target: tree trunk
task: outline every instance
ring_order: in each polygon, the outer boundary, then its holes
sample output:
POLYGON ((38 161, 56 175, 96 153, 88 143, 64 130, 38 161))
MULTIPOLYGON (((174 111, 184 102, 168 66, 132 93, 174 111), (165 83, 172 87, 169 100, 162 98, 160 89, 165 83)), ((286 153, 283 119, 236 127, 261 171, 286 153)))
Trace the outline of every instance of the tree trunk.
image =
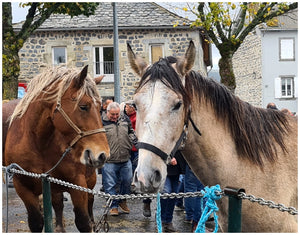
POLYGON ((13 30, 12 23, 12 11, 10 2, 2 2, 3 11, 2 18, 3 24, 2 47, 2 99, 16 99, 18 91, 18 78, 20 70, 20 61, 18 53, 19 49, 23 46, 23 40, 18 40, 13 30))
MULTIPOLYGON (((3 49, 2 60, 2 73, 3 71, 2 78, 2 91, 3 99, 9 99, 9 100, 18 98, 17 97, 18 91, 18 79, 20 71, 20 59, 18 54, 18 50, 11 50, 3 49)), ((8 46, 12 46, 13 44, 14 43, 7 41, 9 40, 5 40, 4 42, 3 40, 3 48, 5 48, 8 46)))
POLYGON ((222 56, 219 61, 219 73, 221 77, 221 83, 223 84, 234 94, 236 86, 235 76, 233 70, 232 60, 232 56, 225 56, 227 57, 222 56))
POLYGON ((12 78, 8 81, 3 81, 2 87, 3 91, 3 100, 8 100, 17 99, 18 83, 18 77, 14 78, 12 78))

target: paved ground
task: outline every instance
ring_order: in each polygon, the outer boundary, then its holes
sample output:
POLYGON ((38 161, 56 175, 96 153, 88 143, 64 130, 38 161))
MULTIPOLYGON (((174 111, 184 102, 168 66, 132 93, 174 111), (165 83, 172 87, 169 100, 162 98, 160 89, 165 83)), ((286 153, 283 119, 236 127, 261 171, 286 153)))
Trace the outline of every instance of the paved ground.
MULTIPOLYGON (((143 204, 141 200, 132 200, 128 201, 128 205, 131 210, 130 214, 121 214, 118 216, 108 216, 108 221, 110 228, 109 233, 153 233, 157 232, 155 217, 156 201, 155 198, 151 204, 152 214, 151 218, 147 218, 142 215, 142 210, 143 204)), ((24 205, 13 188, 9 188, 8 197, 9 208, 8 213, 8 233, 19 232, 23 233, 26 232, 30 232, 27 223, 27 214, 24 205)), ((73 209, 69 194, 65 193, 65 196, 69 199, 65 204, 64 213, 66 229, 66 232, 71 233, 79 232, 78 231, 74 223, 74 216, 73 209)), ((184 223, 184 215, 183 210, 179 212, 174 212, 174 220, 173 218, 174 227, 180 232, 185 233, 190 232, 191 225, 184 223)), ((101 198, 95 197, 94 210, 95 221, 98 222, 105 209, 105 199, 101 198)), ((5 232, 6 222, 6 192, 5 185, 2 185, 2 231, 5 232)), ((98 176, 98 182, 94 189, 99 190, 100 188, 101 177, 98 176)))

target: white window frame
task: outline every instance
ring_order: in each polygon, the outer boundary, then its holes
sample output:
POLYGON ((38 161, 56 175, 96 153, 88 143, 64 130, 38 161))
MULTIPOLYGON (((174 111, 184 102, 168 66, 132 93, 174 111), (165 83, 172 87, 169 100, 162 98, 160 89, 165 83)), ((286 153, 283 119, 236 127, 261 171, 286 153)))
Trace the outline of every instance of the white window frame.
POLYGON ((62 64, 66 65, 67 63, 67 58, 68 60, 67 55, 67 47, 65 46, 55 46, 53 47, 52 48, 52 65, 55 66, 64 65, 62 64), (61 63, 57 64, 55 63, 55 59, 54 55, 55 57, 54 53, 55 55, 54 50, 57 48, 62 48, 64 49, 65 59, 65 63, 61 63))
POLYGON ((295 61, 295 38, 289 37, 291 38, 279 38, 279 60, 282 61, 295 61))
POLYGON ((151 43, 149 46, 149 63, 152 64, 153 64, 152 57, 152 47, 154 46, 158 47, 156 46, 160 46, 162 49, 162 58, 166 57, 165 56, 164 48, 164 44, 162 43, 151 43))
POLYGON ((293 76, 281 76, 283 77, 279 77, 275 78, 275 98, 281 98, 286 99, 298 97, 298 81, 297 77, 293 76), (289 94, 287 94, 287 81, 290 80, 291 80, 291 93, 289 94), (283 86, 283 81, 286 81, 284 82, 285 90, 285 94, 283 93, 282 84, 283 86))
POLYGON ((103 48, 109 47, 113 47, 112 45, 110 46, 94 46, 93 49, 93 61, 94 73, 94 77, 97 77, 101 75, 105 75, 105 76, 101 82, 114 82, 114 74, 104 74, 104 70, 103 63, 104 59, 103 52, 103 48), (100 67, 100 71, 101 72, 97 73, 96 68, 96 48, 99 48, 99 57, 100 67))

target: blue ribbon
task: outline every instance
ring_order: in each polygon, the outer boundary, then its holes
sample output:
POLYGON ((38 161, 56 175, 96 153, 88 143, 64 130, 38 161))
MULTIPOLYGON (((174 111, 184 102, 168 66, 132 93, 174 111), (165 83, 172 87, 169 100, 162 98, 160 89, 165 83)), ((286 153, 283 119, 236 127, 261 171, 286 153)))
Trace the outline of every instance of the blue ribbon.
MULTIPOLYGON (((206 191, 201 190, 202 194, 203 192, 204 194, 203 198, 207 198, 207 200, 205 208, 198 223, 195 233, 205 233, 205 224, 208 219, 213 212, 214 217, 215 225, 214 233, 216 233, 218 230, 218 217, 216 213, 219 210, 215 201, 221 199, 222 196, 220 195, 216 195, 215 192, 217 191, 221 191, 220 185, 216 185, 209 188, 210 187, 205 187, 204 190, 206 191)), ((201 203, 202 205, 202 201, 201 199, 201 203)))

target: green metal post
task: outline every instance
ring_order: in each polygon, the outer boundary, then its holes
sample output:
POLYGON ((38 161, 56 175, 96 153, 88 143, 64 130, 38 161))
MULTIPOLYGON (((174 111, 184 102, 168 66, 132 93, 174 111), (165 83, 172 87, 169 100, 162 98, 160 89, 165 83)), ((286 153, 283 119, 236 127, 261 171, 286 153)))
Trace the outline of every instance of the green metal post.
POLYGON ((49 233, 53 232, 52 213, 52 209, 51 190, 50 183, 47 178, 49 176, 45 174, 43 174, 42 177, 43 195, 43 202, 44 220, 44 224, 45 232, 49 232, 49 233))
POLYGON ((241 217, 242 209, 242 199, 238 197, 238 194, 241 192, 245 192, 245 190, 243 189, 239 189, 231 187, 226 187, 224 190, 225 195, 228 196, 229 203, 228 208, 228 232, 241 232, 241 221, 242 215, 241 217))

